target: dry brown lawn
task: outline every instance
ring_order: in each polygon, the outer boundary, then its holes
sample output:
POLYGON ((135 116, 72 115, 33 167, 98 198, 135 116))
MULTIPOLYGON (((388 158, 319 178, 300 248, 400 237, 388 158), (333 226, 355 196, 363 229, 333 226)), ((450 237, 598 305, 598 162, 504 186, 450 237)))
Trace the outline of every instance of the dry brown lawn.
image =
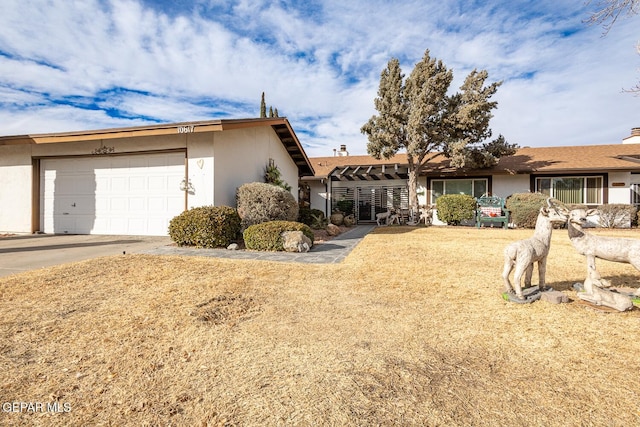
MULTIPOLYGON (((447 426, 625 426, 640 425, 640 309, 622 313, 601 313, 574 302, 558 305, 540 301, 527 306, 501 300, 502 249, 509 242, 532 235, 530 230, 382 227, 371 234, 339 265, 309 265, 187 257, 128 255, 102 258, 8 277, 0 280, 0 394, 4 410, 0 414, 0 425, 208 426, 323 425, 339 426, 402 425, 447 426), (6 412, 8 402, 59 402, 60 414, 41 411, 6 412)), ((564 230, 555 230, 546 282, 576 299, 570 285, 585 278, 585 259, 575 253, 564 230)), ((630 266, 599 261, 600 272, 616 284, 637 287, 640 273, 630 266)), ((599 233, 640 237, 638 230, 599 233)))

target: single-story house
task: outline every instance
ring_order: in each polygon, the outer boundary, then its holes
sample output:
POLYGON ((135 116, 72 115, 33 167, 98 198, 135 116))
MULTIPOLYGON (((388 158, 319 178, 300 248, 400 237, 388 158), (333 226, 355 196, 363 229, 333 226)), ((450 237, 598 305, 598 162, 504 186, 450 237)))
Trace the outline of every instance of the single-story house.
POLYGON ((235 205, 236 188, 245 183, 264 180, 265 167, 271 163, 279 168, 283 180, 295 188, 300 176, 314 176, 315 172, 288 120, 284 118, 263 118, 257 119, 217 120, 74 132, 0 137, 0 233, 114 234, 131 235, 167 235, 169 220, 190 207, 209 205, 235 205))
MULTIPOLYGON (((419 205, 433 205, 439 196, 445 194, 467 194, 478 197, 486 193, 504 198, 519 192, 542 192, 567 203, 595 206, 607 203, 632 204, 640 207, 640 128, 633 128, 630 136, 624 139, 622 144, 574 146, 562 146, 538 148, 522 147, 513 155, 501 158, 496 166, 487 169, 463 170, 451 168, 447 158, 439 156, 427 164, 418 179, 419 205)), ((349 155, 344 145, 333 156, 310 158, 315 174, 301 178, 301 198, 303 202, 328 214, 337 209, 354 214, 357 222, 370 222, 375 220, 375 214, 389 208, 408 209, 407 159, 405 154, 398 154, 390 159, 376 159, 370 156, 349 155)), ((439 223, 434 212, 434 225, 439 223)))

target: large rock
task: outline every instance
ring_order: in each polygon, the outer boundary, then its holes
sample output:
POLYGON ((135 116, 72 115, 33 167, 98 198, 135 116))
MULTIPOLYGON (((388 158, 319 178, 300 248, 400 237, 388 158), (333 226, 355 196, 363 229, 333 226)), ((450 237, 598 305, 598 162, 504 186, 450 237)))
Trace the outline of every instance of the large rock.
POLYGON ((336 236, 341 233, 341 232, 340 228, 336 225, 332 224, 328 224, 327 228, 326 229, 328 235, 331 236, 336 236))
POLYGON ((548 291, 544 291, 541 296, 541 300, 546 301, 553 304, 568 303, 568 296, 562 292, 554 290, 550 290, 548 291))
POLYGON ((281 234, 283 241, 283 247, 285 251, 290 252, 308 252, 312 246, 312 242, 308 237, 304 235, 302 231, 286 231, 281 234))

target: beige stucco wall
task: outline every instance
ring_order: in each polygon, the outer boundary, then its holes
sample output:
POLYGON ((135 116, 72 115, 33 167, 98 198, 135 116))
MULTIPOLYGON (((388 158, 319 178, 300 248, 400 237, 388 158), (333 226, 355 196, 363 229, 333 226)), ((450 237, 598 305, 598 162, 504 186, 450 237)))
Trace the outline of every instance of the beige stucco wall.
POLYGON ((189 182, 193 191, 188 194, 187 199, 187 204, 188 208, 212 205, 214 204, 214 133, 208 132, 206 133, 198 133, 188 134, 187 141, 188 171, 188 176, 189 182))
POLYGON ((232 130, 214 134, 214 205, 221 205, 236 206, 236 189, 243 184, 251 182, 264 182, 264 175, 269 159, 273 159, 281 173, 282 179, 292 187, 291 193, 298 200, 298 172, 297 167, 289 155, 273 129, 269 127, 256 127, 232 130))
POLYGON ((15 146, 0 146, 0 182, 2 186, 0 193, 0 233, 31 233, 32 207, 32 170, 31 145, 17 145, 15 146))

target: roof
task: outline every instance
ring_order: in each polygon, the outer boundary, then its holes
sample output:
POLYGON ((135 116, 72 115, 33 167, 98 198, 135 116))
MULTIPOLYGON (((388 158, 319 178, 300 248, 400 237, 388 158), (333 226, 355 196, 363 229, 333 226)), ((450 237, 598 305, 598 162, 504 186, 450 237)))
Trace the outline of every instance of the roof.
MULTIPOLYGON (((427 176, 452 175, 474 176, 479 175, 529 174, 534 173, 542 174, 553 173, 592 172, 596 170, 627 171, 640 171, 640 144, 613 144, 607 145, 567 146, 551 147, 529 147, 521 148, 513 155, 500 158, 498 164, 492 168, 471 170, 461 170, 450 167, 450 161, 442 155, 438 155, 424 167, 422 174, 427 176)), ((316 172, 314 178, 325 178, 335 170, 343 170, 348 166, 355 167, 359 166, 396 165, 406 167, 408 163, 406 154, 398 154, 389 159, 376 159, 370 155, 347 156, 317 157, 309 158, 316 172)))
POLYGON ((189 133, 195 133, 227 130, 261 126, 271 126, 274 130, 298 168, 299 176, 314 175, 314 170, 292 127, 286 118, 254 118, 252 119, 228 119, 158 124, 132 127, 74 131, 70 132, 6 136, 0 136, 0 145, 39 144, 74 142, 93 140, 100 140, 141 136, 148 136, 167 135, 179 133, 183 129, 189 129, 189 133))

